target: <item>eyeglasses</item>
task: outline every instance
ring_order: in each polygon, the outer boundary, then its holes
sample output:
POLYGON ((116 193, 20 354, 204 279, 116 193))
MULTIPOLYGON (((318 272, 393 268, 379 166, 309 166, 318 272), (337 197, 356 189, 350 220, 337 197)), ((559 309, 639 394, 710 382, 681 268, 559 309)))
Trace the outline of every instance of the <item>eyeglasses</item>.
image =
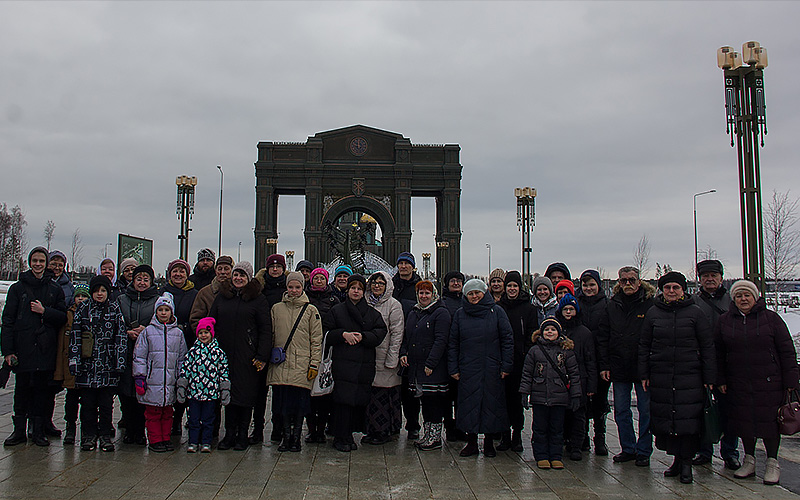
POLYGON ((638 278, 619 278, 619 280, 618 280, 620 284, 635 284, 638 280, 638 278))
POLYGON ((384 282, 374 281, 373 283, 372 281, 372 286, 376 286, 385 287, 386 285, 386 283, 384 282))

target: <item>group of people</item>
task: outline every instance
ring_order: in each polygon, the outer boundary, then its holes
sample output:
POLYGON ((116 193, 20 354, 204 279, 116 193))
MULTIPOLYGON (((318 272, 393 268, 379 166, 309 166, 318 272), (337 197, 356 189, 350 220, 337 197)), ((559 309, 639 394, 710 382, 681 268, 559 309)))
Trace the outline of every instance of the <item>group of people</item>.
POLYGON ((193 269, 180 258, 168 263, 166 284, 157 288, 153 269, 128 258, 119 265, 105 258, 88 285, 70 283, 63 253, 35 247, 28 256, 29 268, 9 290, 0 336, 3 359, 16 373, 13 426, 6 447, 31 441, 43 447, 62 432, 52 423, 56 393, 66 388, 64 444, 75 443, 80 408, 80 449, 114 451, 113 399, 120 398, 124 444, 147 444, 152 452, 173 451, 172 436, 182 434, 184 412, 189 430, 187 452, 209 452, 224 420, 224 433, 217 448, 242 450, 265 439, 268 394, 271 387, 271 438, 281 452, 300 452, 304 419, 308 428, 305 443, 323 443, 332 435, 334 448, 344 453, 358 449, 354 433, 363 433, 360 444, 377 446, 389 442, 404 429, 420 451, 441 449, 443 441, 466 441, 459 455, 492 457, 503 450, 522 451, 525 409, 532 409, 532 446, 537 467, 563 469, 563 456, 580 461, 593 444, 595 455, 607 456, 606 425, 611 389, 621 450, 612 461, 649 467, 653 444, 675 458, 663 475, 692 483, 692 466, 710 462, 713 449, 703 433, 703 409, 711 396, 719 400, 725 431, 721 443, 722 460, 738 479, 755 476, 755 440, 762 439, 768 455, 764 483, 776 484, 780 477, 777 455, 780 441, 776 416, 787 390, 798 387, 798 366, 792 339, 780 316, 766 308, 756 285, 743 279, 724 289, 722 263, 711 259, 698 263, 699 292, 688 295, 686 276, 672 271, 658 278, 658 289, 641 279, 637 268, 621 267, 610 298, 605 293, 599 272, 588 269, 574 282, 565 263, 554 263, 528 287, 518 271, 492 270, 487 283, 452 270, 437 284, 419 277, 412 253, 399 254, 395 276, 380 271, 364 277, 343 264, 332 274, 304 259, 290 272, 282 255, 269 255, 263 270, 203 248, 193 269), (324 361, 328 360, 334 389, 311 393, 324 361), (631 407, 634 391, 638 410, 638 438, 634 429, 631 407), (745 455, 740 464, 737 440, 742 439, 745 455))

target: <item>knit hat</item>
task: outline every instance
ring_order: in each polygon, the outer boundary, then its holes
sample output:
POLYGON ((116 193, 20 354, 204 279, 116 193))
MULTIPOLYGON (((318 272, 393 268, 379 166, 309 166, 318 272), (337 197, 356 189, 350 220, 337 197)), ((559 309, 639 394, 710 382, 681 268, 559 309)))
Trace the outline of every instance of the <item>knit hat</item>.
POLYGON ((212 317, 204 317, 198 321, 196 332, 197 336, 203 330, 209 330, 213 339, 214 335, 215 337, 215 332, 214 327, 216 320, 212 317))
POLYGON ((730 288, 729 293, 733 298, 738 290, 747 290, 758 300, 760 297, 760 292, 757 286, 752 282, 748 280, 743 279, 735 282, 730 288))
POLYGON ((182 266, 186 271, 187 275, 191 273, 191 269, 188 263, 179 258, 172 261, 168 264, 167 271, 168 278, 174 267, 178 266, 182 266))
POLYGON ((216 259, 214 251, 209 248, 203 248, 197 252, 197 261, 206 260, 211 260, 213 263, 216 259))
POLYGON ((456 278, 460 279, 463 283, 465 281, 465 277, 464 274, 459 271, 454 270, 449 272, 444 276, 443 285, 446 289, 451 279, 456 278))
POLYGON ((253 276, 253 267, 251 263, 247 261, 241 261, 236 264, 233 268, 232 272, 238 270, 244 273, 248 278, 248 280, 252 280, 253 276))
POLYGON ((540 332, 544 332, 545 326, 554 326, 558 332, 559 337, 563 335, 563 329, 560 323, 556 319, 552 317, 548 317, 543 320, 540 324, 539 329, 540 332))
POLYGON ((412 267, 416 267, 414 255, 409 252, 403 252, 401 253, 400 253, 397 259, 397 263, 395 264, 399 264, 402 260, 403 261, 409 262, 412 266, 412 267))
POLYGON ((267 258, 266 263, 266 267, 268 268, 273 265, 276 264, 280 265, 285 271, 286 267, 286 263, 285 258, 282 254, 272 254, 267 258))
POLYGON ((495 278, 499 278, 502 280, 504 280, 506 274, 504 270, 500 268, 495 268, 497 269, 492 270, 488 278, 488 281, 491 282, 491 280, 495 278))
POLYGON ((156 301, 154 309, 156 312, 160 306, 168 306, 173 313, 173 315, 175 310, 174 305, 174 300, 173 295, 169 292, 164 292, 156 301))
POLYGON ((316 268, 311 271, 311 272, 309 280, 313 282, 313 279, 316 275, 321 274, 325 277, 327 283, 328 280, 329 282, 329 274, 327 270, 323 268, 316 268))
POLYGON ((131 266, 135 268, 139 265, 137 261, 133 258, 127 258, 122 261, 122 262, 119 268, 121 270, 119 271, 124 271, 127 267, 131 266))
POLYGON ((305 278, 302 273, 301 273, 297 271, 292 271, 294 272, 289 272, 286 276, 286 282, 287 286, 290 281, 297 281, 302 285, 306 284, 305 283, 305 278))
POLYGON ((155 274, 151 266, 145 264, 141 264, 135 268, 133 274, 134 279, 138 274, 143 273, 147 274, 150 278, 152 284, 155 280, 155 274))
POLYGON ((574 289, 574 285, 572 281, 567 279, 566 279, 559 281, 556 285, 554 289, 557 293, 560 288, 567 288, 569 293, 574 296, 575 292, 574 289))
POLYGON ((550 279, 546 277, 542 276, 538 276, 534 278, 533 285, 533 293, 535 294, 536 290, 538 289, 540 285, 545 285, 549 290, 551 295, 555 294, 554 293, 553 285, 550 279))
POLYGON ((464 284, 462 292, 465 296, 471 291, 480 291, 486 294, 488 287, 485 282, 476 278, 474 278, 469 280, 464 284))
POLYGON ((58 250, 54 250, 49 253, 48 262, 52 260, 52 259, 56 257, 61 258, 66 264, 67 260, 67 259, 64 253, 58 250))
POLYGON ((418 291, 421 289, 427 290, 433 293, 434 291, 434 287, 433 283, 429 280, 422 280, 418 282, 417 282, 415 286, 415 290, 418 291))
POLYGON ((517 283, 520 288, 522 287, 522 278, 521 274, 517 271, 510 271, 505 274, 504 282, 507 286, 509 282, 513 282, 517 283))
POLYGON ((354 273, 353 272, 352 268, 348 265, 342 264, 344 265, 341 265, 336 268, 334 273, 334 277, 338 276, 341 273, 345 273, 348 277, 352 275, 354 273))
POLYGON ((362 289, 366 291, 366 280, 363 275, 357 274, 353 274, 348 277, 347 285, 346 289, 350 290, 349 289, 354 282, 358 282, 362 285, 362 289))
POLYGON ((698 277, 704 273, 709 272, 715 272, 721 275, 723 274, 723 267, 722 263, 718 260, 712 259, 708 259, 697 263, 696 269, 698 277))
MULTIPOLYGON (((102 275, 98 275, 91 278, 88 288, 88 292, 91 296, 101 286, 105 288, 109 294, 112 290, 112 286, 111 282, 108 277, 102 275)), ((76 291, 77 294, 77 288, 76 291)))
POLYGON ((687 289, 687 282, 686 278, 682 273, 675 271, 670 271, 659 278, 658 283, 658 288, 663 291, 663 287, 668 283, 676 283, 680 285, 685 292, 687 289))
POLYGON ((28 258, 28 264, 30 267, 32 256, 35 253, 40 253, 44 254, 46 261, 46 265, 50 263, 49 262, 50 255, 46 248, 45 248, 41 246, 37 246, 32 249, 29 253, 28 258))
POLYGON ((600 277, 599 272, 593 269, 586 269, 580 276, 580 281, 584 281, 588 279, 594 279, 599 286, 603 283, 600 277))
POLYGON ((562 298, 559 302, 558 306, 558 310, 562 310, 565 306, 569 305, 573 306, 576 310, 576 312, 580 312, 580 307, 578 302, 574 295, 567 293, 562 298))
POLYGON ((74 296, 83 295, 89 297, 91 296, 89 289, 89 286, 83 283, 79 283, 74 285, 74 296))
POLYGON ((234 261, 231 256, 224 255, 222 256, 221 256, 216 260, 215 267, 220 265, 222 264, 226 264, 232 267, 234 266, 234 261))
POLYGON ((571 275, 568 268, 567 268, 566 264, 560 262, 556 262, 549 265, 546 270, 544 275, 549 278, 551 273, 556 270, 560 270, 564 275, 566 279, 571 279, 571 275))
POLYGON ((313 264, 308 260, 303 259, 298 262, 296 266, 295 271, 299 271, 304 268, 311 270, 315 269, 314 268, 313 264))

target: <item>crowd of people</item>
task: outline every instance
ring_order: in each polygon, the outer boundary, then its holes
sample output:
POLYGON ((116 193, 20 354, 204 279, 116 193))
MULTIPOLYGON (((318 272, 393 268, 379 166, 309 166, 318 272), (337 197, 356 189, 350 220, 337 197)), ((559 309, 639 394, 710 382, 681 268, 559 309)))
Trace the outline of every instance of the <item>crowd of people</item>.
POLYGON ((135 261, 104 259, 88 284, 73 284, 65 271, 66 255, 37 246, 28 255, 29 268, 9 290, 0 335, 3 360, 15 373, 13 432, 3 443, 10 447, 29 441, 42 447, 63 433, 53 423, 56 394, 64 389, 64 445, 79 443, 82 450, 113 451, 118 427, 125 445, 147 445, 155 454, 174 450, 173 439, 188 427, 187 453, 208 453, 223 428, 217 449, 245 450, 264 441, 270 388, 272 440, 281 452, 301 451, 305 419, 307 444, 328 442, 345 454, 361 445, 381 446, 404 432, 420 451, 438 450, 447 442, 465 441, 459 455, 494 457, 498 451, 523 451, 525 411, 531 409, 531 440, 537 468, 563 469, 564 457, 577 462, 592 448, 597 456, 609 455, 605 431, 611 390, 620 450, 612 462, 648 467, 654 445, 675 459, 663 475, 692 483, 692 466, 710 463, 714 448, 704 431, 704 408, 711 397, 719 401, 724 430, 719 450, 725 466, 739 479, 755 476, 755 441, 762 439, 767 457, 764 484, 777 484, 780 480, 778 411, 788 390, 798 388, 798 365, 792 337, 780 316, 767 308, 756 284, 742 279, 725 289, 721 262, 709 259, 698 263, 699 291, 689 296, 686 277, 672 270, 658 279, 657 288, 641 278, 636 267, 622 266, 609 297, 597 270, 587 269, 574 281, 566 264, 554 263, 528 287, 518 271, 492 270, 487 283, 452 270, 438 284, 419 277, 412 253, 400 253, 395 276, 380 271, 364 277, 343 264, 332 273, 303 259, 292 272, 281 254, 271 255, 258 273, 250 263, 202 249, 193 268, 180 258, 168 263, 165 285, 157 287, 153 268, 135 261), (330 359, 333 391, 312 392, 325 359, 330 359), (122 418, 114 427, 113 398, 118 397, 122 418), (633 428, 632 393, 638 409, 638 429, 633 428), (739 461, 739 439, 745 456, 739 461))

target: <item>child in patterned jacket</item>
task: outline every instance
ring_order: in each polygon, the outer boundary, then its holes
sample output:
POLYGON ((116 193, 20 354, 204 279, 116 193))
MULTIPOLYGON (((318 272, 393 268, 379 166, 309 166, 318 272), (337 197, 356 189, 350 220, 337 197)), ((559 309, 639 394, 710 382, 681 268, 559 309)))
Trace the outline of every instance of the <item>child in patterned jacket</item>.
POLYGON ((177 397, 180 402, 188 401, 188 414, 189 436, 187 452, 192 453, 199 451, 206 454, 211 451, 212 434, 215 420, 215 413, 217 404, 227 405, 230 401, 230 386, 227 357, 214 338, 214 330, 215 318, 206 317, 199 320, 196 332, 198 340, 190 349, 182 365, 178 382, 177 397))

